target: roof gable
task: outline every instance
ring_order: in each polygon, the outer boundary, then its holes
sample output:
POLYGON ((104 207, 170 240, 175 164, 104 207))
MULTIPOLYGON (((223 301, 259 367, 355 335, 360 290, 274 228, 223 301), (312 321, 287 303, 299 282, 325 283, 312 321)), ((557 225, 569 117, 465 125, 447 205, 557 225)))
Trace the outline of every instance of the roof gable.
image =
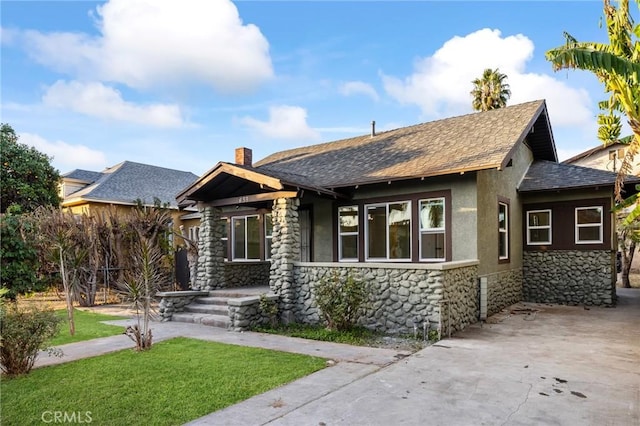
POLYGON ((505 166, 517 144, 527 142, 534 153, 534 157, 558 161, 544 101, 535 101, 494 110, 445 119, 379 133, 374 136, 367 135, 333 142, 293 149, 272 154, 254 165, 257 169, 273 173, 286 172, 304 176, 319 187, 332 188, 394 180, 434 176, 493 168, 501 168, 505 166))
POLYGON ((126 204, 132 204, 139 199, 145 204, 152 204, 156 198, 163 204, 167 203, 171 206, 176 207, 175 195, 180 191, 194 182, 197 178, 195 174, 187 172, 127 161, 125 161, 100 173, 100 177, 88 186, 72 194, 63 201, 63 205, 81 201, 116 202, 126 204))
MULTIPOLYGON (((300 176, 285 172, 275 172, 244 165, 237 165, 224 162, 220 162, 176 196, 179 205, 185 205, 189 204, 187 200, 196 201, 204 201, 214 199, 234 197, 242 197, 248 195, 253 195, 257 192, 273 192, 290 189, 308 189, 324 194, 338 196, 335 193, 324 188, 313 186, 305 176, 300 176)), ((237 204, 237 200, 227 200, 232 204, 237 204)))

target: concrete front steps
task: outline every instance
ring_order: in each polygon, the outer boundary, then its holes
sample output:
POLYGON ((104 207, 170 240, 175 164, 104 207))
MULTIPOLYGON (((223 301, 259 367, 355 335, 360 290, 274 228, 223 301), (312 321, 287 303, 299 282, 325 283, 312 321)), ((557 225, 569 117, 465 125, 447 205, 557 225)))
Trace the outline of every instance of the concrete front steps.
POLYGON ((183 312, 177 312, 173 314, 171 320, 177 322, 194 323, 223 328, 229 328, 229 316, 228 301, 232 299, 268 293, 269 287, 259 287, 233 288, 209 291, 208 296, 200 296, 195 298, 189 305, 185 306, 183 312))

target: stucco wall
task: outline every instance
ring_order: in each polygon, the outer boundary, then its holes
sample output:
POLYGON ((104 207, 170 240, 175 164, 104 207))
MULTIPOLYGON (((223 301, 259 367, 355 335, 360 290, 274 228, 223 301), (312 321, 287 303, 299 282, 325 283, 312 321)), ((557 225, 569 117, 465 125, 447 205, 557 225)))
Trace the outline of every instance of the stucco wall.
POLYGON ((478 257, 480 261, 479 274, 484 275, 522 268, 522 212, 520 199, 516 188, 533 160, 533 155, 526 145, 520 144, 512 156, 512 165, 501 170, 496 169, 479 171, 477 175, 478 189, 478 257), (498 196, 509 199, 509 219, 510 262, 501 264, 498 259, 498 196))
MULTIPOLYGON (((422 181, 394 182, 390 184, 372 185, 355 190, 354 201, 408 195, 425 192, 451 191, 452 224, 451 228, 452 236, 452 261, 477 258, 477 245, 475 241, 477 208, 476 199, 476 182, 474 172, 463 175, 429 178, 422 181)), ((334 201, 320 198, 312 195, 305 195, 301 202, 301 206, 312 206, 313 230, 313 261, 320 262, 328 262, 333 261, 333 254, 335 234, 334 217, 334 201)), ((417 240, 412 243, 417 244, 417 240)))

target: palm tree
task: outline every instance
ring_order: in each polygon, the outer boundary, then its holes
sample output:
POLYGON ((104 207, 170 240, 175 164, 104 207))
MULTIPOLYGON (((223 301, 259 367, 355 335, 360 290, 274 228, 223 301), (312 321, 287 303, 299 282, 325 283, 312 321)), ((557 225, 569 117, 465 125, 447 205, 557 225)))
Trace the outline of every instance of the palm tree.
POLYGON ((470 93, 473 97, 472 106, 475 111, 485 111, 505 107, 508 100, 511 94, 509 86, 506 82, 507 76, 499 72, 498 67, 494 70, 488 68, 484 70, 482 77, 472 81, 474 88, 470 93))
MULTIPOLYGON (((605 92, 610 95, 608 100, 600 103, 598 107, 609 111, 609 113, 620 112, 625 115, 634 135, 624 158, 616 180, 615 192, 617 202, 622 201, 622 188, 624 177, 632 172, 633 159, 640 151, 640 42, 637 38, 640 34, 640 26, 634 26, 633 19, 629 12, 629 0, 620 0, 617 8, 611 5, 610 0, 604 0, 604 12, 609 44, 590 42, 579 42, 568 33, 564 34, 566 41, 565 45, 546 51, 546 57, 552 64, 554 70, 567 69, 578 69, 590 71, 604 84, 605 92)), ((640 205, 636 205, 635 211, 626 218, 627 222, 640 215, 640 205)), ((640 0, 636 1, 640 10, 640 0)))

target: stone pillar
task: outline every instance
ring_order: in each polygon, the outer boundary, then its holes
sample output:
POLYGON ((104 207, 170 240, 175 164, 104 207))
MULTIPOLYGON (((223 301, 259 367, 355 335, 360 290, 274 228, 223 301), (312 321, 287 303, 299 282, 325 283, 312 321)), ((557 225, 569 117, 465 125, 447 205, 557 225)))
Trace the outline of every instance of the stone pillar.
POLYGON ((297 210, 299 205, 299 199, 274 199, 272 215, 273 224, 272 245, 270 276, 269 284, 272 291, 279 296, 281 317, 286 324, 292 319, 296 295, 293 262, 300 260, 300 229, 297 210))
POLYGON ((202 213, 198 245, 198 251, 199 255, 197 272, 195 282, 193 286, 194 290, 211 290, 225 287, 224 270, 224 257, 222 237, 224 233, 224 224, 220 219, 220 210, 212 207, 205 207, 202 213))

